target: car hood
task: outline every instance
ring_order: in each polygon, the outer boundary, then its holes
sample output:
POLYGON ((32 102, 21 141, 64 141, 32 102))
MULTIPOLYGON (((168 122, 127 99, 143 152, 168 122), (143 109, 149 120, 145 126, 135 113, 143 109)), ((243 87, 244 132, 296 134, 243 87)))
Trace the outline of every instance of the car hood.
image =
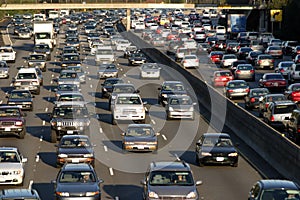
POLYGON ((103 70, 98 70, 99 73, 114 72, 117 72, 119 70, 113 69, 105 69, 103 70))
POLYGON ((2 117, 1 116, 0 121, 4 122, 2 121, 21 121, 19 120, 23 121, 24 120, 20 117, 2 117))
POLYGON ((168 106, 174 108, 172 109, 181 110, 187 110, 191 108, 192 107, 194 106, 192 105, 170 105, 168 106))
POLYGON ((56 191, 67 192, 74 194, 75 193, 83 193, 97 191, 99 190, 98 184, 96 182, 92 183, 82 183, 78 182, 80 183, 61 183, 57 184, 57 186, 56 191))
POLYGON ((3 170, 10 170, 8 171, 16 170, 24 168, 23 167, 22 163, 16 163, 2 162, 4 163, 0 163, 0 168, 1 172, 3 170))
POLYGON ((185 196, 191 192, 192 191, 194 191, 195 187, 194 185, 190 186, 174 185, 176 186, 150 186, 149 188, 150 190, 155 192, 156 193, 160 196, 164 196, 162 195, 169 196, 177 195, 181 196, 185 196))
POLYGON ((59 148, 58 150, 58 154, 91 154, 93 153, 93 149, 89 147, 81 148, 81 147, 79 148, 59 148))

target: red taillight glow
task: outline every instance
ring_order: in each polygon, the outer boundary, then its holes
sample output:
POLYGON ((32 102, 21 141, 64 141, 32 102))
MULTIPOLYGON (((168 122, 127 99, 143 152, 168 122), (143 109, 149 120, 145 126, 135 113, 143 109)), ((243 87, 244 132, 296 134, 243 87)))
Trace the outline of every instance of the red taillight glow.
POLYGON ((268 108, 269 104, 270 103, 266 103, 265 106, 265 108, 268 108))
POLYGON ((236 70, 237 75, 238 74, 242 72, 240 70, 236 70))
POLYGON ((231 89, 229 89, 228 92, 231 93, 234 91, 231 89))
POLYGON ((248 88, 247 87, 246 92, 249 92, 251 90, 248 88))
POLYGON ((250 70, 250 73, 254 73, 255 71, 254 70, 250 70))
POLYGON ((251 103, 254 103, 255 102, 255 98, 253 96, 250 100, 251 103))
POLYGON ((270 120, 272 121, 276 121, 275 120, 274 116, 271 116, 270 120))

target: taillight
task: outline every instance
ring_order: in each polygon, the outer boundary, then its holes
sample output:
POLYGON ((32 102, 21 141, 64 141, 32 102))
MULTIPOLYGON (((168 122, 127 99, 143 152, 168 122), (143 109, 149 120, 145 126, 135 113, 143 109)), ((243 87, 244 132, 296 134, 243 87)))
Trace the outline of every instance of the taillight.
POLYGON ((299 93, 295 91, 291 93, 291 97, 292 95, 293 97, 297 95, 299 93))
POLYGON ((199 60, 197 59, 194 61, 199 62, 199 60))
POLYGON ((231 89, 229 89, 228 92, 231 93, 234 91, 231 89))
POLYGON ((284 69, 280 69, 280 72, 284 72, 284 69))
POLYGON ((270 103, 266 103, 265 106, 265 108, 268 108, 269 104, 270 103))
POLYGON ((246 90, 247 94, 250 90, 248 87, 246 90))
POLYGON ((236 70, 236 73, 239 73, 237 74, 241 73, 241 70, 236 70))
POLYGON ((272 121, 276 121, 275 120, 274 116, 271 116, 270 120, 272 121))
POLYGON ((272 59, 271 62, 274 63, 274 59, 272 59))
POLYGON ((254 73, 255 71, 254 70, 250 70, 250 73, 254 73))
POLYGON ((255 98, 253 96, 250 100, 251 103, 254 103, 255 102, 255 98))
POLYGON ((258 63, 261 64, 262 62, 262 60, 259 60, 258 63))

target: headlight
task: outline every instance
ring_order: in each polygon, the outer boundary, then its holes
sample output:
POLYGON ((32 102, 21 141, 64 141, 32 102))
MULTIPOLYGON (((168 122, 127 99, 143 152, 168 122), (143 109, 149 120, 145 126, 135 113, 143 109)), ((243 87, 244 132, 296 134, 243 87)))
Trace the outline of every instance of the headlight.
POLYGON ((31 62, 27 63, 30 65, 33 65, 33 63, 31 62))
POLYGON ((97 192, 86 192, 86 196, 93 196, 99 194, 99 191, 95 191, 97 192))
POLYGON ((18 126, 22 126, 23 124, 23 122, 22 121, 19 121, 15 122, 15 125, 18 126))
POLYGON ((167 98, 167 94, 162 94, 162 97, 167 98))
POLYGON ((58 124, 56 123, 58 122, 54 121, 49 122, 51 123, 51 126, 56 126, 58 124))
POLYGON ((103 88, 103 91, 107 92, 107 89, 105 88, 103 88))
POLYGON ((228 156, 233 157, 235 157, 239 155, 237 154, 239 153, 236 152, 228 154, 228 156))
POLYGON ((153 142, 149 142, 146 144, 151 145, 156 145, 157 143, 157 141, 153 142))
POLYGON ((8 102, 8 104, 15 104, 15 102, 8 102))
POLYGON ((154 193, 156 192, 151 191, 150 193, 149 191, 148 197, 151 198, 157 198, 158 199, 159 198, 158 194, 154 193))
POLYGON ((63 196, 68 197, 69 195, 69 193, 67 192, 56 192, 56 195, 61 196, 63 196))
POLYGON ((189 198, 193 198, 193 199, 197 197, 197 193, 194 191, 191 192, 185 197, 189 199, 189 198))
POLYGON ((85 158, 94 157, 94 155, 92 154, 85 154, 84 156, 85 158))
POLYGON ((69 156, 66 154, 58 154, 58 157, 61 158, 67 158, 69 156))
POLYGON ((201 155, 204 156, 211 156, 212 154, 208 152, 202 152, 201 155))
POLYGON ((174 111, 173 107, 169 107, 169 111, 174 111))

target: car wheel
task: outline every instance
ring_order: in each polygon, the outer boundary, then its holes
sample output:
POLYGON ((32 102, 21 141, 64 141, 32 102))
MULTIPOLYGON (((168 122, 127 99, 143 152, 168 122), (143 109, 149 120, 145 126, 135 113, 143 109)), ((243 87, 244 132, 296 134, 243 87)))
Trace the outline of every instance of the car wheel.
POLYGON ((26 131, 24 127, 24 131, 23 129, 19 134, 19 139, 24 139, 25 135, 26 135, 26 131))
POLYGON ((203 161, 199 160, 198 162, 198 166, 201 167, 205 166, 204 165, 203 161))
POLYGON ((51 143, 56 143, 57 139, 57 134, 55 130, 51 130, 51 143))

